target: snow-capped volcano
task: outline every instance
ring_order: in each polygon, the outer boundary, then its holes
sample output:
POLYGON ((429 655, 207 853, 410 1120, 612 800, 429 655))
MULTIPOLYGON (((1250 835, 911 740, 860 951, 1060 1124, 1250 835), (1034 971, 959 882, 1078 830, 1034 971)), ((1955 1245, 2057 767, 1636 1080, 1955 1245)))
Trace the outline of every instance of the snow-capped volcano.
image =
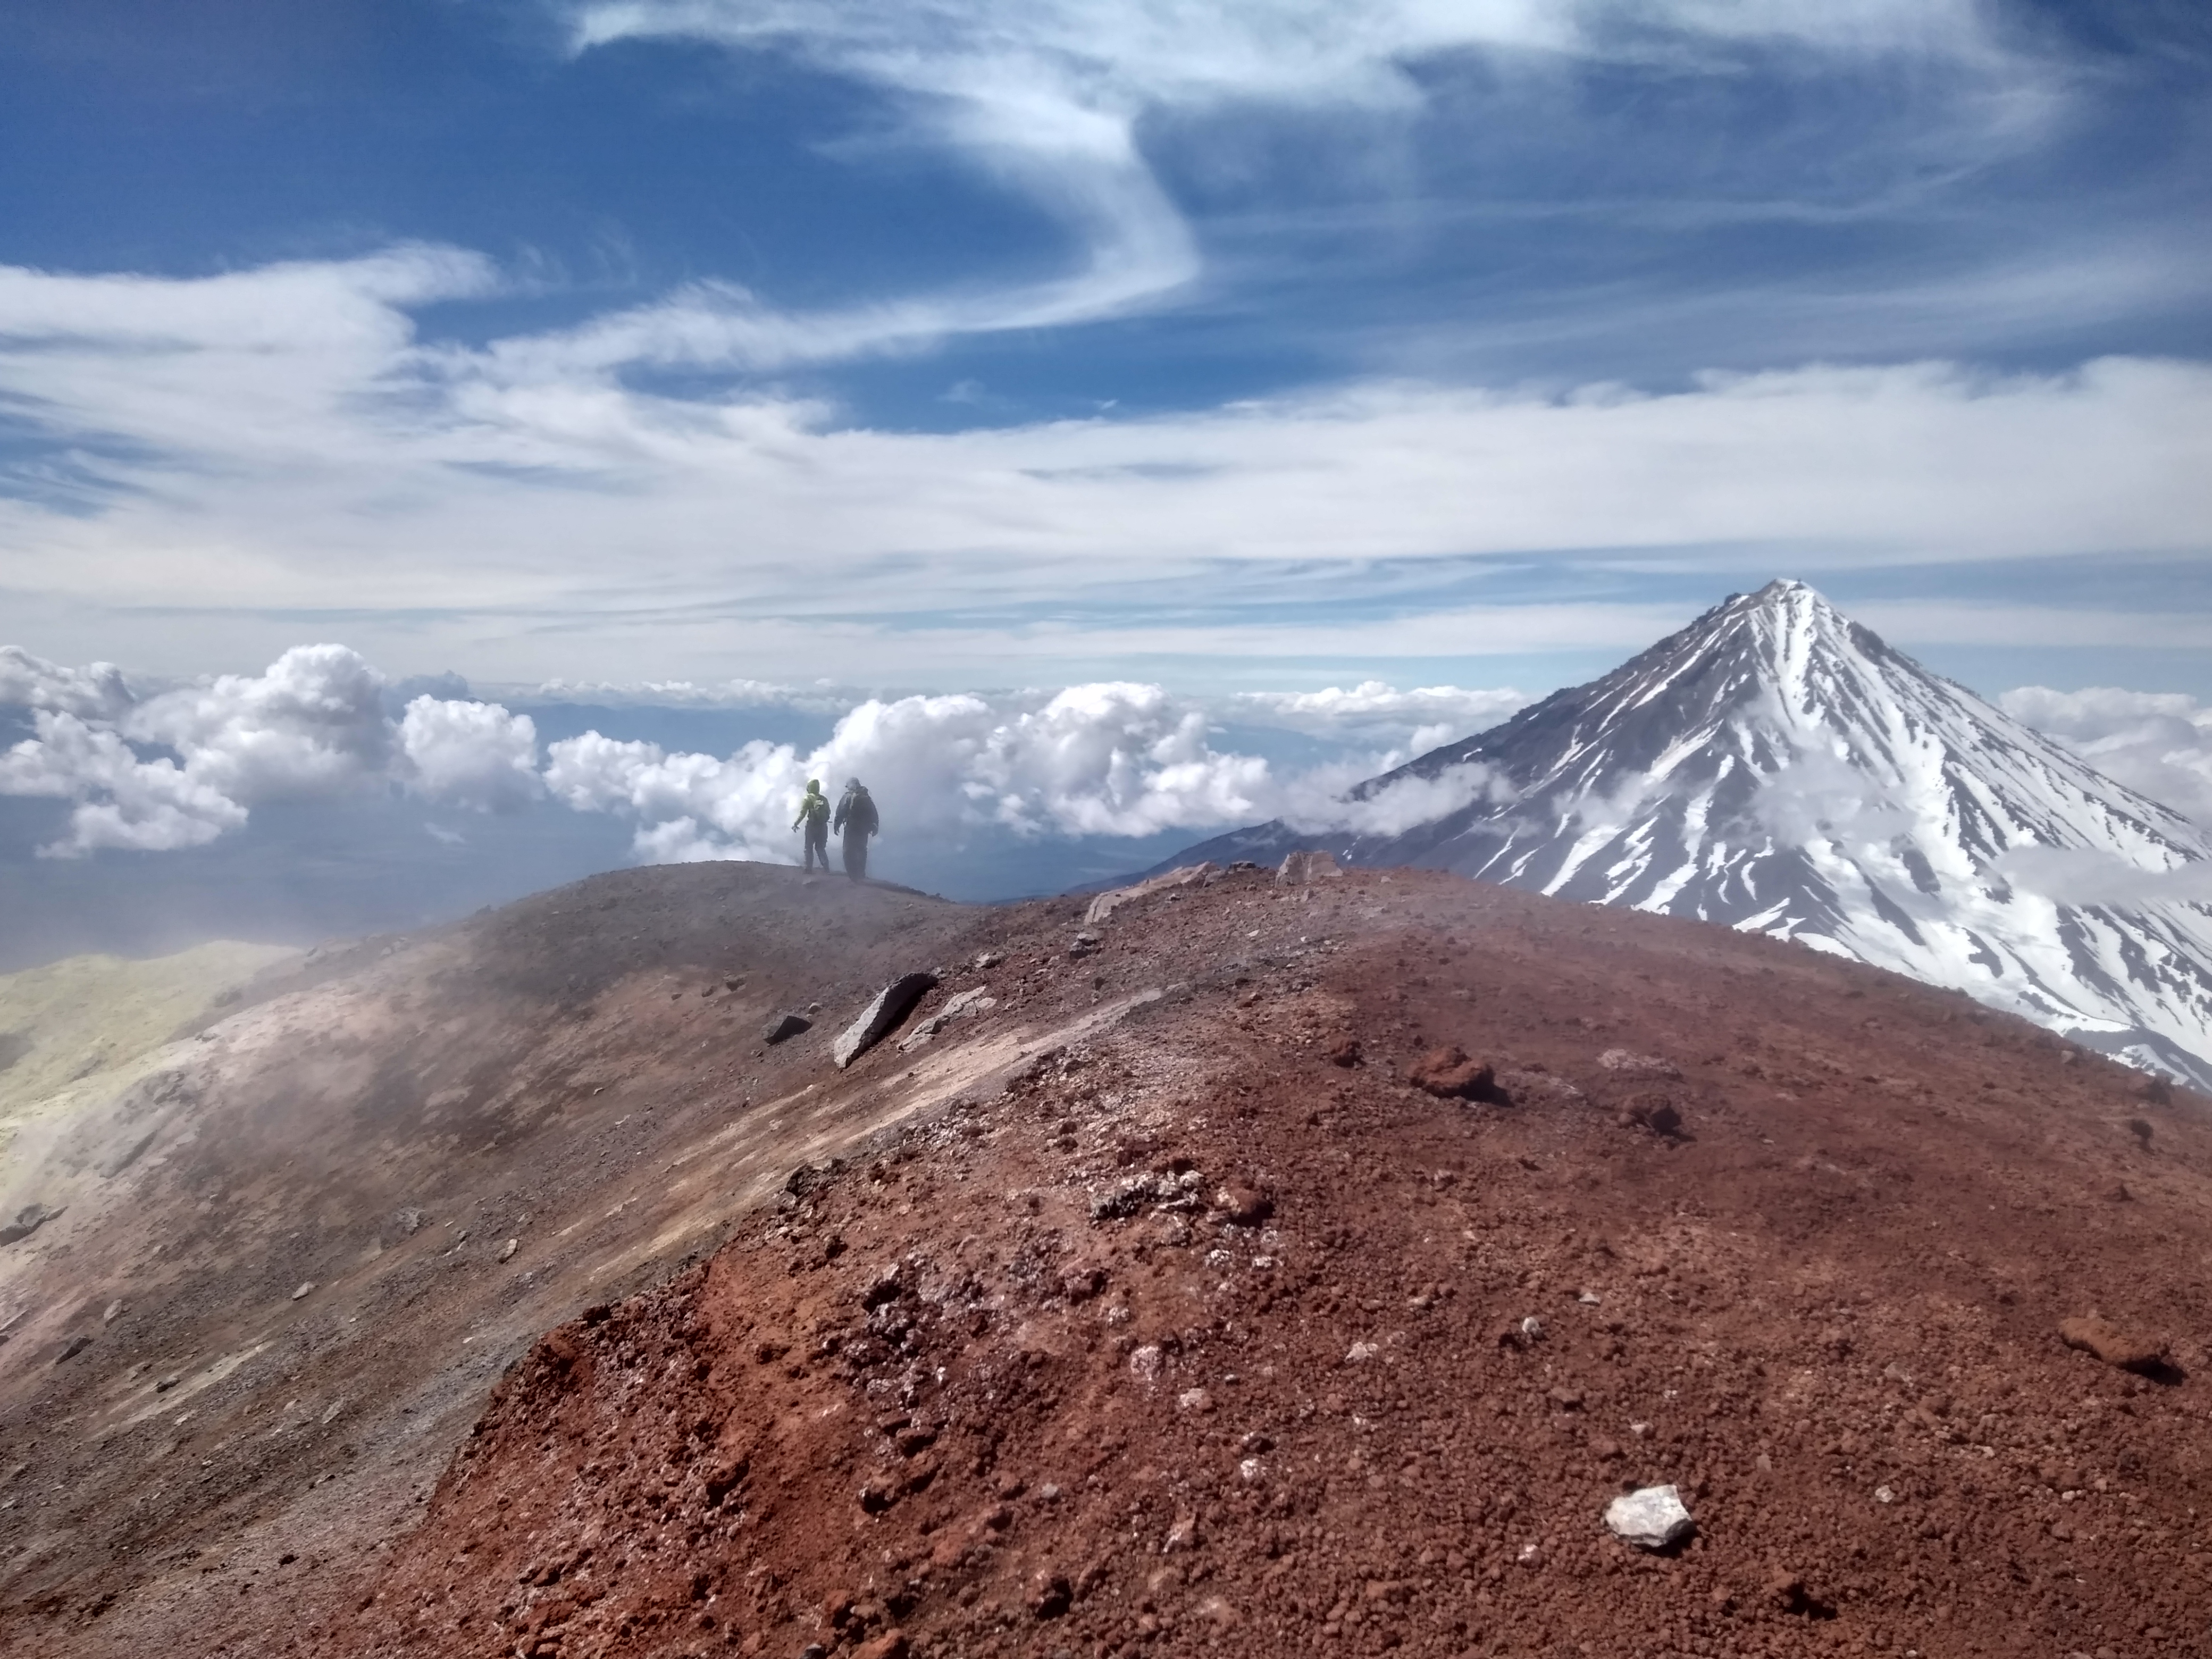
MULTIPOLYGON (((1373 804, 1413 780, 1438 781, 1457 767, 1484 787, 1470 805, 1394 835, 1316 838, 1358 864, 1436 866, 1546 893, 1756 929, 1963 991, 2119 1056, 2212 1085, 2212 837, 2191 822, 2103 776, 2063 747, 1891 648, 1801 582, 1777 581, 1754 594, 1735 596, 1599 681, 1557 693, 1492 730, 1433 751, 1354 792, 1373 804)), ((1196 848, 1215 858, 1284 843, 1291 833, 1272 824, 1196 848)))

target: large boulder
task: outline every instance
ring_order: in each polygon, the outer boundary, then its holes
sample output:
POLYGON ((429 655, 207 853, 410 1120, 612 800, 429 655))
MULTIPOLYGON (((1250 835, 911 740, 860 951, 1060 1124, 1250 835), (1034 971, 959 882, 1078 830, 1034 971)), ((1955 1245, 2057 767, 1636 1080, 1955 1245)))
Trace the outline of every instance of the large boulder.
POLYGON ((1303 886, 1324 878, 1340 877, 1344 872, 1335 858, 1330 852, 1321 849, 1295 850, 1285 856, 1275 874, 1276 885, 1303 886))
POLYGON ((840 1069, 844 1068, 896 1027, 938 981, 937 975, 927 971, 905 974, 884 987, 862 1013, 837 1038, 832 1048, 833 1061, 840 1069))

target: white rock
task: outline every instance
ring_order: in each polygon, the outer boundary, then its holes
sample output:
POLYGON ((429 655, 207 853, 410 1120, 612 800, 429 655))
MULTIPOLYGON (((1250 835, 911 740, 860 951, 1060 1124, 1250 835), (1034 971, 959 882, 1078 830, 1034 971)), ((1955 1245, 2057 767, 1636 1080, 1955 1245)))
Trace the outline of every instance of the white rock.
POLYGON ((940 1022, 947 1022, 973 1010, 990 1004, 985 986, 975 986, 957 993, 947 999, 938 1016, 940 1022))
POLYGON ((497 1260, 502 1263, 508 1261, 514 1257, 519 1248, 519 1238, 511 1237, 505 1242, 498 1254, 497 1260))
POLYGON ((1275 873, 1275 884, 1279 886, 1298 886, 1308 885, 1323 878, 1342 877, 1343 871, 1334 857, 1326 850, 1297 850, 1286 854, 1275 873))
POLYGON ((1614 1535, 1638 1547, 1653 1550, 1662 1549, 1686 1537, 1694 1528, 1694 1520, 1683 1504, 1674 1485, 1644 1488, 1616 1498, 1607 1507, 1604 1520, 1614 1535))

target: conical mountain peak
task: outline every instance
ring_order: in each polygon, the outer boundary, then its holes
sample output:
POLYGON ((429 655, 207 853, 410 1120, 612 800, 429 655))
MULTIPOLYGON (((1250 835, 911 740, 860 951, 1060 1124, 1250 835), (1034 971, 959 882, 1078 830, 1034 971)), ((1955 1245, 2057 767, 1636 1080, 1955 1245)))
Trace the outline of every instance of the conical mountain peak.
MULTIPOLYGON (((2205 830, 2097 773, 2078 757, 1888 646, 1802 581, 1783 580, 1729 599, 1599 680, 1556 693, 1496 728, 1431 752, 1354 792, 1378 817, 1401 782, 1465 781, 1467 805, 1400 832, 1333 841, 1355 863, 1437 866, 1565 898, 1647 909, 1765 932, 1959 989, 2110 1051, 2212 1085, 2212 905, 2162 896, 2165 876, 2212 857, 2205 830), (2140 876, 2141 907, 2072 901, 2045 873, 2071 862, 2140 876)), ((1248 856, 1231 837, 1206 849, 1212 857, 1248 856)), ((1258 834, 1274 849, 1291 834, 1276 825, 1258 834)))

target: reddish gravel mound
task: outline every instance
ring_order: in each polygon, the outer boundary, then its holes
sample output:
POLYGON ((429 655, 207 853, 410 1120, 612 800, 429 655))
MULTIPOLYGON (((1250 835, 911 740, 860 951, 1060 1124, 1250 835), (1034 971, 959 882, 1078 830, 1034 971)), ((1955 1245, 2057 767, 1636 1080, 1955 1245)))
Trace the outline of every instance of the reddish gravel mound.
MULTIPOLYGON (((805 1171, 725 1249, 658 1289, 561 1328, 509 1370, 428 1509, 359 1601, 306 1645, 343 1655, 1295 1653, 2141 1656, 2212 1652, 2207 1266, 2212 1256, 2212 1135, 2194 1097, 2146 1103, 2131 1073, 1963 1000, 1761 939, 1400 872, 1283 890, 1249 872, 1121 906, 1071 965, 1067 906, 1000 912, 1000 983, 1034 1013, 1161 985, 1167 994, 1091 1038, 878 1137, 838 1169, 805 1171), (1613 1541, 1601 1519, 1613 1496, 1658 1482, 1678 1486, 1697 1532, 1667 1556, 1613 1541), (1489 1081, 1440 1097, 1401 1080, 1439 1047, 1489 1081), (2145 1376, 2067 1345, 2060 1324, 2093 1313, 2145 1376)), ((886 1045, 854 1067, 854 1086, 896 1090, 907 1060, 886 1045)))

